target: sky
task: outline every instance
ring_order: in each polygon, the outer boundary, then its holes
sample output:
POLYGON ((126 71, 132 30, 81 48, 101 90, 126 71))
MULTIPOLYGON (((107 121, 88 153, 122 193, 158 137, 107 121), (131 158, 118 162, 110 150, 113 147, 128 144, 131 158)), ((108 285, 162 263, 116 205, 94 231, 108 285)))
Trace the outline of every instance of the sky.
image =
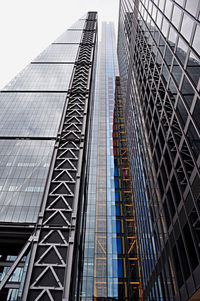
POLYGON ((117 27, 118 20, 119 0, 0 0, 0 9, 1 13, 0 24, 0 90, 19 72, 28 64, 63 32, 71 26, 76 20, 80 18, 88 11, 98 11, 99 18, 99 22, 104 21, 113 21, 117 27))

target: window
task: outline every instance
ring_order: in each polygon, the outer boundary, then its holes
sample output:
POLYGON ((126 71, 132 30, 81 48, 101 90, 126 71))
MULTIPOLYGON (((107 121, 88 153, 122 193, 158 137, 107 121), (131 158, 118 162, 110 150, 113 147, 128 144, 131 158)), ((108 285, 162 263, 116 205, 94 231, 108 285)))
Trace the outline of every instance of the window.
POLYGON ((195 34, 192 46, 193 46, 197 53, 200 53, 200 28, 199 24, 196 28, 195 34))
POLYGON ((174 8, 172 18, 172 23, 178 30, 179 28, 179 26, 182 13, 180 9, 176 6, 174 4, 174 8))
POLYGON ((183 20, 181 28, 181 32, 182 34, 189 43, 191 36, 194 22, 188 15, 184 14, 183 20))
POLYGON ((192 269, 194 270, 198 264, 197 254, 196 253, 194 244, 191 233, 188 223, 184 226, 183 231, 185 239, 185 242, 188 250, 189 256, 190 261, 192 269))

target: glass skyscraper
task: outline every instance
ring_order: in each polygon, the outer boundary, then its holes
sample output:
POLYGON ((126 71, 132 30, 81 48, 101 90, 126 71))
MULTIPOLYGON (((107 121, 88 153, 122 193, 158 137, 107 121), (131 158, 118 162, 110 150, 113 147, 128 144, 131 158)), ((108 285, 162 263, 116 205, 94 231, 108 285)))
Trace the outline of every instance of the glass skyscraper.
POLYGON ((200 111, 200 99, 199 95, 200 83, 200 2, 196 0, 120 0, 120 8, 118 42, 118 54, 121 85, 129 151, 129 157, 133 182, 134 199, 136 211, 138 242, 140 253, 143 290, 143 300, 199 300, 200 292, 200 171, 200 125, 199 121, 200 111))
POLYGON ((85 301, 102 300, 142 300, 141 285, 135 219, 127 145, 119 81, 119 76, 114 28, 113 23, 103 23, 99 45, 97 39, 97 13, 89 12, 66 31, 23 70, 0 92, 1 111, 0 116, 0 279, 0 301, 64 301, 81 300, 85 301), (115 83, 118 87, 115 92, 115 83))
MULTIPOLYGON (((118 120, 123 118, 115 106, 115 79, 118 74, 118 67, 116 45, 114 27, 112 23, 103 23, 101 38, 99 44, 95 89, 94 108, 91 131, 92 135, 91 144, 91 153, 88 182, 87 206, 85 224, 85 237, 83 241, 83 247, 82 270, 80 273, 80 300, 89 301, 96 300, 141 300, 140 278, 139 276, 137 246, 136 242, 134 214, 132 204, 132 190, 125 191, 124 182, 129 180, 123 178, 122 171, 128 174, 128 165, 125 147, 120 149, 119 142, 120 132, 119 128, 121 124, 118 120), (124 158, 126 165, 124 168, 120 165, 119 158, 119 151, 125 153, 124 158)), ((125 133, 123 132, 123 139, 125 139, 125 133)))
POLYGON ((0 301, 39 300, 73 300, 78 264, 79 251, 78 247, 81 237, 82 213, 85 202, 87 176, 86 172, 89 158, 90 125, 92 109, 96 53, 97 29, 97 13, 89 12, 66 31, 10 82, 0 93, 0 237, 0 301))

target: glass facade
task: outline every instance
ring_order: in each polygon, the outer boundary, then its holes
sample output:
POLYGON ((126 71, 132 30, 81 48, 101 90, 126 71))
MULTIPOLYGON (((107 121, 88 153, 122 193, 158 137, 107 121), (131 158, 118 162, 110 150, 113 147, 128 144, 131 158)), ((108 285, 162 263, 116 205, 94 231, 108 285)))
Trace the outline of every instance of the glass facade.
POLYGON ((82 236, 82 224, 84 220, 83 210, 87 193, 87 180, 88 164, 90 153, 90 132, 93 107, 93 100, 96 59, 97 24, 97 12, 89 12, 74 24, 13 79, 0 93, 0 103, 1 107, 0 118, 0 301, 6 301, 73 300, 76 293, 76 281, 79 268, 78 261, 80 254, 80 243, 82 236))
POLYGON ((95 64, 96 28, 97 16, 96 12, 89 12, 46 49, 11 81, 0 93, 0 235, 0 300, 4 301, 33 300, 71 300, 70 294, 74 296, 75 262, 79 255, 78 248, 82 216, 81 206, 84 206, 84 198, 86 171, 85 162, 88 156, 88 144, 90 137, 87 127, 90 127, 93 98, 92 99, 93 71, 95 64), (72 241, 72 237, 76 235, 76 240, 72 241), (67 272, 70 278, 66 281, 67 272))
POLYGON ((61 120, 66 104, 67 93, 83 32, 83 28, 85 20, 78 20, 71 29, 64 32, 60 39, 65 43, 53 43, 48 47, 7 85, 0 94, 0 103, 1 107, 0 118, 0 142, 1 160, 0 167, 1 171, 0 176, 0 221, 6 223, 36 223, 47 179, 47 175, 50 167, 51 159, 53 154, 61 120))
POLYGON ((0 95, 0 104, 1 108, 0 115, 0 137, 52 137, 56 138, 62 113, 63 111, 66 99, 66 93, 36 93, 38 92, 30 93, 5 93, 1 92, 0 95))
POLYGON ((200 270, 199 233, 198 228, 200 213, 199 209, 200 185, 199 160, 200 148, 200 129, 197 117, 200 113, 199 108, 199 78, 200 72, 199 33, 199 21, 200 5, 199 1, 145 0, 121 0, 120 5, 119 31, 118 38, 118 54, 127 133, 128 137, 129 153, 133 178, 133 186, 136 209, 138 239, 141 259, 144 300, 188 300, 200 286, 200 270))
MULTIPOLYGON (((85 225, 85 237, 83 243, 83 256, 82 260, 83 270, 80 274, 80 296, 78 300, 131 300, 134 296, 134 300, 139 300, 139 296, 138 287, 140 283, 137 266, 137 257, 134 246, 135 242, 135 233, 131 232, 131 228, 133 221, 131 214, 132 207, 130 209, 130 215, 125 222, 122 191, 120 172, 121 168, 116 157, 116 145, 118 138, 114 132, 115 82, 115 78, 118 74, 117 52, 116 52, 114 28, 112 23, 102 23, 102 32, 98 55, 95 89, 94 108, 92 123, 91 155, 90 162, 87 198, 86 220, 85 225), (125 226, 129 227, 129 235, 123 231, 125 226), (136 267, 135 271, 131 270, 132 265, 136 267), (132 278, 127 274, 132 272, 132 278)), ((132 204, 132 192, 129 190, 129 205, 132 204)))
POLYGON ((5 140, 1 139, 0 142, 0 215, 0 221, 10 223, 14 222, 23 223, 36 223, 42 198, 45 187, 47 176, 54 147, 54 141, 50 141, 30 140, 26 141, 22 140, 5 140))
POLYGON ((84 247, 83 274, 81 281, 81 300, 91 300, 101 298, 118 298, 118 266, 117 247, 116 226, 115 203, 114 168, 114 160, 112 136, 113 115, 114 109, 115 77, 118 73, 118 67, 116 58, 115 41, 113 25, 104 23, 102 25, 102 39, 99 44, 99 48, 97 68, 95 88, 95 96, 92 126, 91 154, 89 175, 88 192, 88 198, 84 247))

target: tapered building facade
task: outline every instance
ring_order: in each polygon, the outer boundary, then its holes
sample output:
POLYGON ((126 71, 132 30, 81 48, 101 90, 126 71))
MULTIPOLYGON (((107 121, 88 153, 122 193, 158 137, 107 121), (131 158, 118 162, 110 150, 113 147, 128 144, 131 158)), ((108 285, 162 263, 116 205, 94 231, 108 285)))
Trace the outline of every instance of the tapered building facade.
POLYGON ((142 300, 141 279, 140 274, 136 233, 135 210, 133 202, 130 169, 119 80, 119 76, 114 26, 103 22, 101 40, 99 45, 97 39, 97 13, 89 12, 65 32, 10 82, 0 93, 1 110, 0 115, 0 266, 0 301, 65 301, 80 300, 84 301, 113 300, 142 300))
POLYGON ((0 297, 0 301, 39 300, 74 300, 79 254, 79 246, 83 218, 82 214, 87 192, 87 168, 90 150, 89 144, 90 138, 90 124, 93 105, 93 88, 96 58, 97 24, 97 13, 89 12, 46 49, 8 84, 0 93, 0 103, 1 107, 0 118, 0 210, 0 297))
POLYGON ((200 237, 200 129, 199 117, 200 113, 199 81, 200 69, 200 2, 188 0, 120 0, 120 8, 118 42, 118 54, 122 93, 130 161, 133 183, 134 199, 136 211, 138 241, 140 253, 144 300, 200 300, 200 251, 199 247, 200 237))

